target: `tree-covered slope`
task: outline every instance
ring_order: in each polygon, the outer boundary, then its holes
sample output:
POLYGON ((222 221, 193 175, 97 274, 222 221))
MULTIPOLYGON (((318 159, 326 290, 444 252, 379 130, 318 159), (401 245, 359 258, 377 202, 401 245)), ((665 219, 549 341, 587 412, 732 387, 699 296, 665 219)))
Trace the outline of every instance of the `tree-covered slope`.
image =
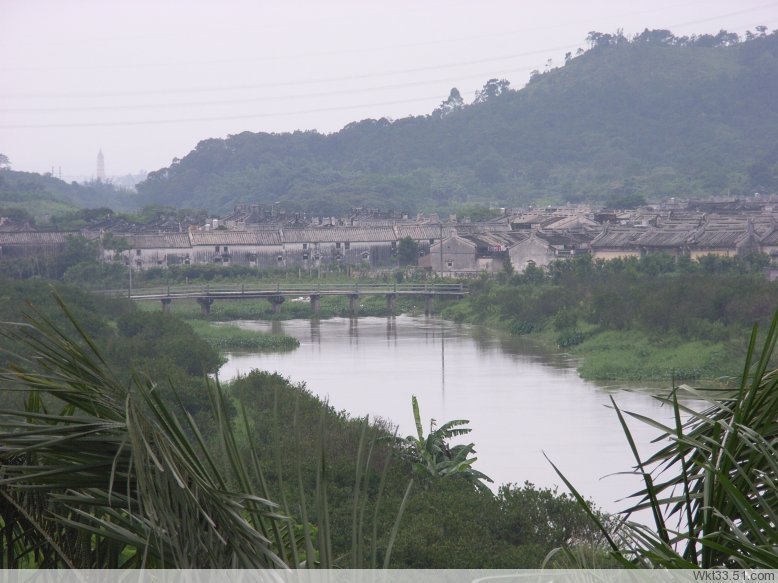
POLYGON ((0 216, 16 216, 23 215, 35 220, 47 219, 52 216, 61 215, 83 208, 108 207, 119 210, 126 210, 135 206, 129 192, 119 190, 110 183, 97 181, 86 184, 68 183, 50 175, 16 171, 6 168, 0 168, 0 216))
POLYGON ((151 174, 138 188, 142 202, 225 210, 237 202, 282 202, 288 207, 335 213, 356 204, 403 210, 451 208, 468 200, 512 204, 538 199, 577 200, 605 200, 626 197, 736 193, 778 189, 778 108, 773 107, 778 88, 778 33, 737 41, 735 35, 702 36, 692 40, 648 32, 632 39, 594 33, 590 37, 592 48, 558 68, 534 75, 527 86, 516 92, 499 80, 489 80, 474 103, 462 106, 457 91, 432 114, 395 120, 362 120, 328 136, 309 131, 289 134, 243 133, 224 139, 206 139, 180 161, 151 174))

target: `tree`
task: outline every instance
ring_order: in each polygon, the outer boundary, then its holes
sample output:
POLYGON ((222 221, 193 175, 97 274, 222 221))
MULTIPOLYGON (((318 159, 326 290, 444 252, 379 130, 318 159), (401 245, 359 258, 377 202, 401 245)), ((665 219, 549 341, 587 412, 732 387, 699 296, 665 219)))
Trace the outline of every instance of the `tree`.
POLYGON ((419 247, 417 242, 410 237, 403 237, 398 244, 398 257, 400 265, 409 265, 416 264, 418 256, 419 247))
POLYGON ((464 101, 458 89, 456 87, 452 88, 448 97, 432 114, 442 118, 454 111, 461 110, 464 106, 464 101))
POLYGON ((418 400, 413 395, 412 404, 416 435, 403 438, 396 437, 395 442, 399 449, 399 456, 411 464, 414 474, 430 479, 458 476, 469 481, 478 489, 487 490, 483 480, 492 482, 491 478, 471 467, 477 458, 469 456, 475 452, 473 443, 451 447, 448 442, 451 438, 468 434, 472 429, 463 426, 468 424, 469 420, 452 420, 437 428, 435 419, 430 420, 430 433, 425 437, 421 421, 418 400))
POLYGON ((476 97, 474 103, 484 103, 509 91, 510 82, 505 79, 498 80, 494 78, 489 80, 488 80, 482 89, 476 93, 476 97))
POLYGON ((1 153, 0 154, 0 169, 5 169, 10 168, 11 164, 9 158, 5 155, 1 153))

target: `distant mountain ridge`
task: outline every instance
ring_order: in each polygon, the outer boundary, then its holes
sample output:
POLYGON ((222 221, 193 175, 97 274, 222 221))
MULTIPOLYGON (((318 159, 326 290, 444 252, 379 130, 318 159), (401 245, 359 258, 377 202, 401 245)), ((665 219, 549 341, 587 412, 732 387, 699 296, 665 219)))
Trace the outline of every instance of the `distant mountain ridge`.
POLYGON ((535 74, 528 86, 515 91, 499 80, 489 80, 475 103, 462 106, 455 93, 431 114, 392 121, 386 119, 357 121, 330 135, 308 132, 274 134, 245 132, 225 139, 207 139, 170 167, 153 172, 138 187, 138 203, 205 208, 218 213, 242 202, 270 204, 279 201, 287 208, 337 214, 355 205, 409 211, 453 208, 462 203, 485 202, 512 205, 534 201, 636 201, 644 197, 737 194, 778 190, 778 33, 762 34, 743 42, 726 32, 690 40, 673 37, 668 31, 648 31, 630 40, 615 35, 590 34, 591 49, 544 74, 535 74))

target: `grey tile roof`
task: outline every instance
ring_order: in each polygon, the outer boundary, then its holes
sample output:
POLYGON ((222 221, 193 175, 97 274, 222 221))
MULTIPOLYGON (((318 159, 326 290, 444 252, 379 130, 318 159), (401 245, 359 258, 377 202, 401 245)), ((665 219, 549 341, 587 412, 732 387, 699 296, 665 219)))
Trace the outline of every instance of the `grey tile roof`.
POLYGON ((37 245, 61 245, 66 243, 68 237, 80 235, 76 232, 47 232, 29 231, 27 232, 0 232, 0 246, 8 246, 15 245, 19 246, 28 245, 32 246, 37 245))
MULTIPOLYGON (((414 240, 435 239, 440 239, 441 227, 439 224, 424 224, 420 225, 396 225, 395 230, 398 239, 409 237, 414 240)), ((443 237, 447 236, 450 230, 448 226, 442 226, 443 237)))
POLYGON ((591 245, 594 248, 632 248, 636 247, 636 240, 647 231, 637 227, 625 227, 619 228, 611 227, 606 229, 599 235, 592 240, 591 245))
POLYGON ((676 248, 683 247, 687 242, 691 234, 690 230, 682 229, 650 229, 638 237, 635 242, 638 245, 643 247, 664 248, 676 248))
POLYGON ((274 230, 240 231, 236 231, 214 230, 216 231, 198 232, 193 232, 189 235, 193 246, 230 245, 281 245, 281 237, 278 231, 274 230))
POLYGON ((388 227, 329 227, 294 229, 283 229, 282 238, 284 243, 317 243, 340 242, 388 242, 397 240, 394 228, 388 227))
POLYGON ((191 248, 189 235, 185 233, 176 233, 174 234, 129 234, 123 235, 115 233, 114 238, 124 238, 132 249, 154 249, 177 248, 191 248))

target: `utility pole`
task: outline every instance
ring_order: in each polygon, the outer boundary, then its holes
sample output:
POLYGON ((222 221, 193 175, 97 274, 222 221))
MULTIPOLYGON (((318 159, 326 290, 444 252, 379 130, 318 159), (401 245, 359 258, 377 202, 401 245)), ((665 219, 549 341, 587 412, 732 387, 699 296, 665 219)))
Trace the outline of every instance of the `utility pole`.
POLYGON ((439 223, 440 239, 439 243, 440 245, 440 250, 441 276, 442 278, 443 272, 443 226, 442 221, 441 219, 439 223))

